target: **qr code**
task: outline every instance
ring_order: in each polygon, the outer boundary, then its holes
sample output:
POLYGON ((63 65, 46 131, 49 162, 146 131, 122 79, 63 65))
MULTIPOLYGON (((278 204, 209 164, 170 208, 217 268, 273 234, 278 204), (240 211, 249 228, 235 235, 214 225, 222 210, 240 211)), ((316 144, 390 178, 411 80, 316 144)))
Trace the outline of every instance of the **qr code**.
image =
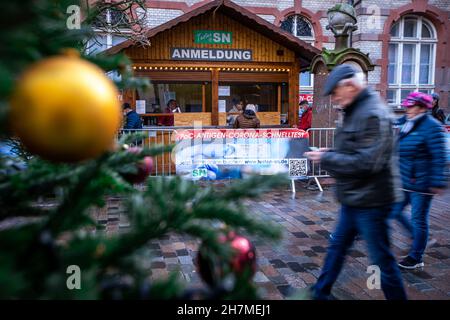
POLYGON ((307 159, 289 159, 289 176, 292 177, 302 177, 307 176, 307 159))

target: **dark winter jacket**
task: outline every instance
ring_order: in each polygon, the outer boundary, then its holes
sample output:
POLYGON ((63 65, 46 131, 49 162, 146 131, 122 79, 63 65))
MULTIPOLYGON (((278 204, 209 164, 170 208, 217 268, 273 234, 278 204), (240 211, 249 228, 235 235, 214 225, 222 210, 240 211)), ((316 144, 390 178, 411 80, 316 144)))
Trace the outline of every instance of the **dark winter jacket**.
POLYGON ((443 111, 439 106, 440 105, 436 105, 432 110, 432 116, 436 119, 443 124, 445 123, 445 115, 443 111))
POLYGON ((400 181, 396 159, 393 153, 394 145, 394 140, 391 115, 387 107, 383 104, 378 95, 369 89, 365 89, 358 95, 353 103, 345 108, 343 122, 336 130, 335 137, 335 149, 325 153, 321 158, 322 168, 328 171, 336 180, 336 191, 338 200, 343 204, 354 207, 381 207, 401 200, 400 181))
POLYGON ((259 128, 260 126, 260 122, 255 113, 251 110, 245 110, 243 114, 239 115, 236 119, 233 125, 234 128, 259 128))
MULTIPOLYGON (((398 139, 398 147, 400 159, 400 170, 404 189, 419 192, 430 192, 429 188, 446 188, 445 170, 446 162, 446 146, 444 130, 437 120, 427 114, 415 121, 411 130, 406 133, 400 132, 398 139)), ((395 122, 399 127, 406 123, 406 115, 395 122)))
POLYGON ((133 109, 132 111, 128 112, 126 116, 125 123, 123 129, 142 129, 142 122, 140 117, 133 109))

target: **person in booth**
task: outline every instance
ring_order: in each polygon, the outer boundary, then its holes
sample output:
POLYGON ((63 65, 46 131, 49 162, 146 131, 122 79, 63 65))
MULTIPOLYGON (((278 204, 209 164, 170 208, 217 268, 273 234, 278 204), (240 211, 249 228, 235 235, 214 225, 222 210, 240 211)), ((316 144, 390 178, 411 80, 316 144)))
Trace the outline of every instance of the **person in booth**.
POLYGON ((233 126, 235 121, 239 114, 243 112, 244 102, 241 100, 234 99, 232 100, 233 104, 233 107, 227 112, 231 114, 227 116, 227 123, 231 126, 233 126))
POLYGON ((181 109, 180 108, 177 104, 176 100, 172 99, 170 100, 169 100, 165 109, 163 113, 170 114, 170 115, 161 116, 159 119, 160 120, 158 124, 158 125, 167 126, 174 126, 174 117, 173 113, 181 113, 181 109))

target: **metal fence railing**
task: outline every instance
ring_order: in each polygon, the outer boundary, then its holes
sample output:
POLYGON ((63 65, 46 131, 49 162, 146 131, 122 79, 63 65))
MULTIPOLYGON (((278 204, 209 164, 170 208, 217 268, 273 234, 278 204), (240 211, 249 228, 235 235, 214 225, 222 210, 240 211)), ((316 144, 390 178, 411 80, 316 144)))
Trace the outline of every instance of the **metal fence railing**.
MULTIPOLYGON (((335 128, 311 128, 306 131, 309 133, 309 146, 315 148, 334 148, 334 138, 335 128)), ((330 177, 329 173, 326 170, 322 169, 321 164, 317 162, 311 160, 308 178, 313 179, 322 193, 323 189, 318 179, 319 178, 330 177)))
MULTIPOLYGON (((119 131, 118 139, 125 134, 144 132, 145 133, 145 137, 132 142, 131 145, 142 147, 152 147, 158 145, 168 145, 174 142, 174 133, 175 129, 171 128, 148 128, 144 129, 133 129, 127 130, 123 129, 119 131)), ((152 174, 150 174, 154 176, 169 175, 175 174, 175 163, 170 152, 166 152, 154 157, 153 158, 153 167, 152 174)))

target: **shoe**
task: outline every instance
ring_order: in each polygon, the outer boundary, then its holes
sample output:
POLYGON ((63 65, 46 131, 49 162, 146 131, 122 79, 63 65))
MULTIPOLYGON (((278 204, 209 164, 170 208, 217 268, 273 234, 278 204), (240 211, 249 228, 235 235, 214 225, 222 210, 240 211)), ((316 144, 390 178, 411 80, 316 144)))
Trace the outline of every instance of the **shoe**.
POLYGON ((409 256, 406 257, 406 258, 401 261, 398 265, 401 268, 410 270, 422 267, 424 267, 424 263, 422 261, 418 261, 414 259, 409 256))
POLYGON ((427 244, 427 247, 432 247, 433 245, 437 243, 437 239, 435 238, 433 238, 429 240, 427 244))

